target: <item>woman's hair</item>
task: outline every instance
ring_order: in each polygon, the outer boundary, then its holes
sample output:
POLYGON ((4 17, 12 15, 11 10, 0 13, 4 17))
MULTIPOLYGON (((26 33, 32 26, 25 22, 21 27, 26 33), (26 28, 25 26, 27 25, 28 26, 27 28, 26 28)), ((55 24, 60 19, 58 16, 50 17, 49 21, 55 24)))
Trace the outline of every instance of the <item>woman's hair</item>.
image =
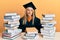
MULTIPOLYGON (((26 24, 27 20, 27 14, 25 14, 23 18, 23 25, 26 24)), ((32 24, 34 24, 35 13, 35 9, 34 12, 32 15, 33 19, 32 20, 32 24)))

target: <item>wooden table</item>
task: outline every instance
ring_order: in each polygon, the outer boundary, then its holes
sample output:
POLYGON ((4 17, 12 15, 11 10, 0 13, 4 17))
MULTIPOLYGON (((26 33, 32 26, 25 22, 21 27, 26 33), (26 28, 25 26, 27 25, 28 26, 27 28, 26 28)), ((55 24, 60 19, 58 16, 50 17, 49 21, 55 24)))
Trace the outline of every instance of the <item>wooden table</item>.
MULTIPOLYGON (((55 40, 60 40, 60 32, 56 32, 55 35, 55 40)), ((39 33, 38 35, 39 37, 35 40, 43 40, 43 38, 39 33)), ((0 40, 6 40, 2 38, 2 33, 0 33, 0 40)), ((16 40, 23 40, 21 37, 21 36, 15 39, 16 40)), ((25 33, 22 33, 22 37, 23 35, 25 33)))

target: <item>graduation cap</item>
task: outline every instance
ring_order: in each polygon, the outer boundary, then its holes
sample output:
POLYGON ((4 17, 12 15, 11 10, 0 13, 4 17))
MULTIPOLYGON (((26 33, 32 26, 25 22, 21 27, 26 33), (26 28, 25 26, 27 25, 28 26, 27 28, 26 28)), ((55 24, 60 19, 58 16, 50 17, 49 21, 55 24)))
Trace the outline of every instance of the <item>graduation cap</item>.
POLYGON ((22 6, 25 8, 30 7, 32 7, 35 11, 36 8, 32 2, 30 2, 22 6))

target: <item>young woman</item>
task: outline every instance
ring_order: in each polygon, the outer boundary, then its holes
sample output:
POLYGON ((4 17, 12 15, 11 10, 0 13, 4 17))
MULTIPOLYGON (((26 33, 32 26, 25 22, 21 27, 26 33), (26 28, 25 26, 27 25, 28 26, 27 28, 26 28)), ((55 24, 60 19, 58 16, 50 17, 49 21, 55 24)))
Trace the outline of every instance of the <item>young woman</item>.
POLYGON ((18 28, 22 29, 22 32, 25 32, 27 26, 28 27, 35 27, 38 31, 40 34, 40 29, 44 27, 41 26, 40 19, 36 17, 35 12, 36 7, 34 6, 32 2, 29 3, 24 5, 23 5, 26 10, 24 17, 23 16, 20 20, 20 24, 18 28))

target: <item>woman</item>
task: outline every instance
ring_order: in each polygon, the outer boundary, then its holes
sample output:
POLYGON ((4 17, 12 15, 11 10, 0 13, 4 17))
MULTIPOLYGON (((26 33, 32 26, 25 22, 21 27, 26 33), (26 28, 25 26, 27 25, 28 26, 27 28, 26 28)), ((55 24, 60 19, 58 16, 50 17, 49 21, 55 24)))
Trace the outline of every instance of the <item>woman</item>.
POLYGON ((40 34, 40 30, 42 27, 40 21, 40 19, 35 16, 35 11, 36 7, 34 6, 32 2, 29 3, 24 5, 23 5, 26 10, 24 17, 20 19, 20 24, 18 28, 22 29, 22 32, 25 32, 27 26, 28 27, 35 27, 38 31, 40 34))

